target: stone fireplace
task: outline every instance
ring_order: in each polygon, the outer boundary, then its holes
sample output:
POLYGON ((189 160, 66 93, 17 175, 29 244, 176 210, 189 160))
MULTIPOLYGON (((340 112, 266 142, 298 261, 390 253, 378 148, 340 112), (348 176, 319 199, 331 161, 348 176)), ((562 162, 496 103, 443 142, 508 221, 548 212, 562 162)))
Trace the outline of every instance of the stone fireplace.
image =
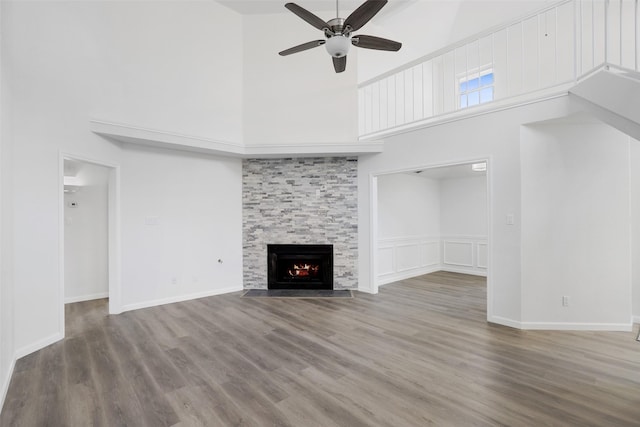
MULTIPOLYGON (((352 157, 324 158, 243 159, 243 284, 245 289, 267 289, 269 281, 269 265, 268 245, 331 245, 333 249, 332 276, 334 290, 357 289, 358 210, 357 199, 357 158, 352 157)), ((299 270, 298 279, 307 273, 304 268, 299 270)))

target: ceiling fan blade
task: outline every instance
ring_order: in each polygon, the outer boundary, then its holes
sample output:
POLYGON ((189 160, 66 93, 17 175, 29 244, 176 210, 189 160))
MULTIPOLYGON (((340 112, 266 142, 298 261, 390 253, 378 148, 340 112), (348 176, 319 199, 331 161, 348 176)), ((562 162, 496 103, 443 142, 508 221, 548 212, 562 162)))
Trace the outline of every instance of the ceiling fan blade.
POLYGON ((367 0, 346 18, 344 23, 344 27, 350 27, 352 31, 357 31, 376 15, 386 4, 388 0, 367 0))
POLYGON ((308 42, 285 50, 280 52, 279 51, 279 55, 284 56, 303 51, 316 47, 323 45, 327 41, 323 40, 317 40, 309 42, 308 42))
POLYGON ((370 49, 390 51, 398 51, 402 47, 402 43, 391 40, 373 36, 363 35, 359 35, 357 36, 353 36, 351 40, 353 45, 357 47, 370 49))
POLYGON ((339 57, 341 58, 332 57, 333 61, 334 68, 336 73, 340 73, 344 71, 345 71, 346 67, 347 57, 345 56, 339 57))
POLYGON ((298 5, 294 3, 286 3, 285 7, 302 19, 311 25, 320 30, 328 29, 329 25, 319 17, 298 5))

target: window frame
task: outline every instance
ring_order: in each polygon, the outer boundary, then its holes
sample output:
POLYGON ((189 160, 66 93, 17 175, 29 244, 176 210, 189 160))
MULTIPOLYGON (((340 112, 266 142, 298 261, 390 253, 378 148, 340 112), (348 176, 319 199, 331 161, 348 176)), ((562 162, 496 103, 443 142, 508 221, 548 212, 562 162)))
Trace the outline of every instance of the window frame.
POLYGON ((456 108, 460 110, 488 103, 495 100, 495 75, 493 67, 489 66, 486 66, 479 69, 477 69, 458 75, 456 89, 456 108), (491 88, 491 94, 490 99, 482 101, 481 91, 491 88), (476 102, 470 105, 469 102, 469 94, 477 94, 478 97, 476 102), (491 75, 491 82, 488 84, 482 85, 482 78, 491 75), (477 79, 478 85, 470 90, 469 86, 469 82, 472 82, 477 79), (463 84, 466 84, 464 91, 463 89, 463 84), (463 106, 463 96, 465 101, 463 106))

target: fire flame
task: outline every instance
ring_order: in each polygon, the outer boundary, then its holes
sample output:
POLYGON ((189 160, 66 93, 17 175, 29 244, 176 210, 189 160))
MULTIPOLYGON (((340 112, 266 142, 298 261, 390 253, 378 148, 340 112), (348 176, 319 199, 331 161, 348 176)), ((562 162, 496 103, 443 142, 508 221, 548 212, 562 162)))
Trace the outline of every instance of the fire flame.
POLYGON ((288 274, 292 277, 307 277, 311 275, 317 275, 319 270, 320 266, 316 264, 294 264, 292 269, 288 269, 288 274))

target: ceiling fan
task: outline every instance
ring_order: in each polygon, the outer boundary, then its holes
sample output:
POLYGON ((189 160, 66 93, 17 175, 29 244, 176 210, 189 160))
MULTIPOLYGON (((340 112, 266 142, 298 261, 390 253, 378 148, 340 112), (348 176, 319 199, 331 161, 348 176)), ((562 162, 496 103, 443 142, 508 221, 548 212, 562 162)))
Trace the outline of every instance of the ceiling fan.
MULTIPOLYGON (((294 3, 286 3, 285 7, 312 26, 324 32, 325 40, 317 40, 305 43, 279 52, 282 57, 323 45, 332 57, 334 68, 337 73, 343 72, 346 67, 346 57, 351 45, 362 48, 390 51, 397 51, 401 48, 402 44, 398 42, 378 37, 366 35, 353 35, 352 33, 358 30, 373 18, 386 4, 388 0, 367 0, 345 19, 337 17, 326 22, 314 14, 294 3)), ((338 0, 336 0, 336 15, 339 15, 338 0)))

